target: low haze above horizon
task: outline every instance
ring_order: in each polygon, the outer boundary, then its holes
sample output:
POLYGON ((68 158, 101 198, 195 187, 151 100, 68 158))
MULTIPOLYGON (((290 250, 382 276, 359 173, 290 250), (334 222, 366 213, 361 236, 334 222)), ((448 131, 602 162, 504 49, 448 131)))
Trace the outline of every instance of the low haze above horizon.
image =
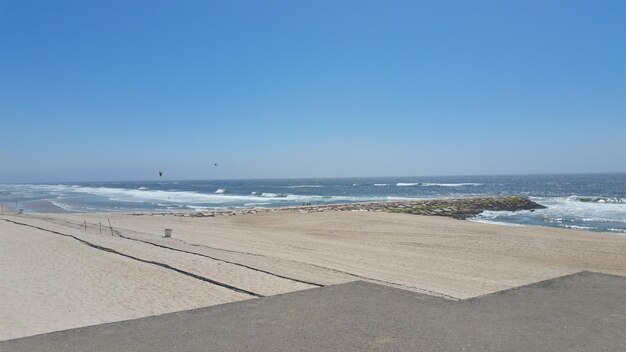
POLYGON ((154 180, 161 169, 166 179, 222 179, 576 173, 626 172, 626 1, 110 1, 0 1, 0 182, 30 182, 154 180))

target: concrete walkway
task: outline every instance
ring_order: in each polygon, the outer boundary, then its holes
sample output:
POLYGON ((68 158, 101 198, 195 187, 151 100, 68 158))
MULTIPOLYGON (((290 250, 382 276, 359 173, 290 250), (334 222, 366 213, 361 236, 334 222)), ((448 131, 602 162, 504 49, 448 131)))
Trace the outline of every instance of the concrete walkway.
POLYGON ((453 301, 364 282, 357 282, 133 320, 63 331, 0 342, 0 351, 104 351, 338 351, 623 351, 626 344, 626 277, 584 272, 463 301, 453 301))

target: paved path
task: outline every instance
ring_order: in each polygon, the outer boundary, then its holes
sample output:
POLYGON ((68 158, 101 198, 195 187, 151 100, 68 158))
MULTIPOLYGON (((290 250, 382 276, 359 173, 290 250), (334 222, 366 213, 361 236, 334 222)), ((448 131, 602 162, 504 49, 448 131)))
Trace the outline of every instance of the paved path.
POLYGON ((584 272, 463 301, 453 301, 369 283, 357 282, 139 319, 69 330, 0 342, 0 351, 104 351, 365 351, 623 351, 626 344, 626 277, 584 272))

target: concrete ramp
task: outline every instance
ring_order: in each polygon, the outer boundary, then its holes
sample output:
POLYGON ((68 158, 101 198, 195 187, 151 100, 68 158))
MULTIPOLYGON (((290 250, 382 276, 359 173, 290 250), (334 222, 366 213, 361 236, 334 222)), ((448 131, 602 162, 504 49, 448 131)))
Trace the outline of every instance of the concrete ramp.
POLYGON ((626 344, 626 277, 584 272, 462 301, 453 301, 364 282, 356 282, 151 317, 75 329, 0 342, 0 351, 64 351, 131 351, 138 352, 169 351, 479 351, 624 351, 626 344))

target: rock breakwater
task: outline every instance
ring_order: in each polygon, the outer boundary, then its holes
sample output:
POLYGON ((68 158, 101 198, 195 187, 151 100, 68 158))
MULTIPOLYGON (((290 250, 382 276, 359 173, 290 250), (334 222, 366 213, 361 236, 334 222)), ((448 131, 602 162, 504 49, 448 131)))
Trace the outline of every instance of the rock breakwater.
MULTIPOLYGON (((269 212, 288 212, 309 213, 331 211, 363 211, 386 212, 431 216, 444 216, 459 219, 466 219, 479 214, 484 211, 513 211, 541 209, 545 207, 526 198, 518 196, 486 196, 484 197, 449 198, 390 201, 321 205, 306 205, 293 207, 271 208, 251 208, 214 211, 207 211, 188 213, 174 213, 175 216, 190 217, 205 217, 245 215, 269 212)), ((136 213, 132 215, 164 215, 169 213, 136 213)))
POLYGON ((485 197, 450 199, 437 199, 411 204, 401 204, 396 207, 389 208, 388 211, 398 213, 403 213, 419 215, 445 216, 460 219, 466 219, 477 215, 485 211, 513 211, 542 209, 546 207, 526 198, 515 196, 502 196, 498 197, 485 197))

